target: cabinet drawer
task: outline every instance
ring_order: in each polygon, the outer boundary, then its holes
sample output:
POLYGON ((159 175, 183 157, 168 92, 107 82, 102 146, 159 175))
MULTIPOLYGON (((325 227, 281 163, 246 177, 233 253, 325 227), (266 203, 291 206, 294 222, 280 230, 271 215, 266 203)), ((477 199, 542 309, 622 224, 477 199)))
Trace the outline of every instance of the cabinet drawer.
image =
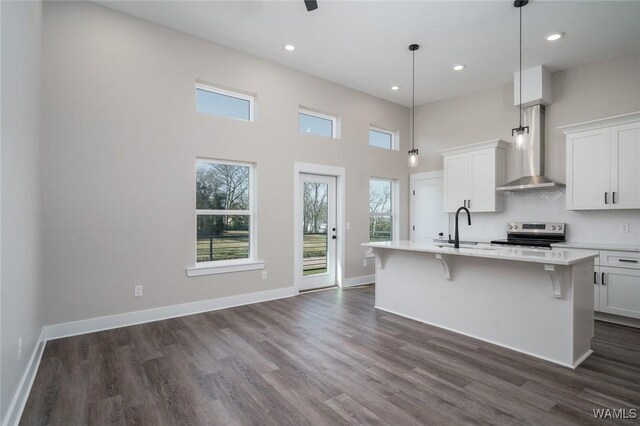
POLYGON ((640 269, 640 252, 609 251, 600 251, 600 257, 599 262, 600 266, 619 267, 623 268, 636 269, 640 269))

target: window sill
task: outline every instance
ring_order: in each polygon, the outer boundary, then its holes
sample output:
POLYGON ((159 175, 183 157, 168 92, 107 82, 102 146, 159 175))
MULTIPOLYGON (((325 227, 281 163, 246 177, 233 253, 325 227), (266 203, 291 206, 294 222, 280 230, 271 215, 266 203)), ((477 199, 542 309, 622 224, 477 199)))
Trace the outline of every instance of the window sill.
POLYGON ((264 269, 265 265, 265 261, 260 261, 246 260, 248 261, 236 262, 226 262, 214 265, 202 265, 186 269, 187 276, 190 277, 237 272, 264 269))

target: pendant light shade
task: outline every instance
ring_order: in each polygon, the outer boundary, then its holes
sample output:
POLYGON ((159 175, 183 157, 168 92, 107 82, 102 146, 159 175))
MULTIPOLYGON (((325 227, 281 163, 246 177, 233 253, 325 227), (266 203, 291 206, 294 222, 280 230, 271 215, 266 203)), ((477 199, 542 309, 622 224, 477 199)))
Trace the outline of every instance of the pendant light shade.
POLYGON ((512 129, 513 139, 513 149, 520 151, 526 150, 528 146, 529 140, 529 130, 528 126, 524 126, 526 127, 521 127, 512 129))
POLYGON ((522 8, 528 4, 528 0, 514 0, 514 7, 519 8, 519 99, 519 103, 518 107, 519 111, 519 126, 512 129, 513 144, 512 145, 513 149, 520 151, 526 150, 529 145, 529 126, 523 126, 522 119, 523 114, 522 109, 522 8))
POLYGON ((409 49, 412 53, 412 133, 411 131, 412 148, 409 152, 408 163, 409 167, 414 168, 418 166, 419 162, 418 149, 415 148, 415 52, 421 47, 417 44, 410 44, 409 49))
POLYGON ((409 167, 415 168, 413 167, 418 167, 419 163, 418 149, 413 149, 409 151, 408 163, 409 161, 409 167))

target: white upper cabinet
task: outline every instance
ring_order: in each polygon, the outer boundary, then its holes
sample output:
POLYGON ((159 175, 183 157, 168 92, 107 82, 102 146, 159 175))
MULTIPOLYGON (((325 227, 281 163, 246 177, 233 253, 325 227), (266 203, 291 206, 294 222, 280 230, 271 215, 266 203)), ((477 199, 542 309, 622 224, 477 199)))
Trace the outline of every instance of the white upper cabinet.
POLYGON ((440 151, 444 158, 444 202, 445 212, 454 212, 460 207, 467 207, 472 212, 495 212, 502 210, 502 194, 496 191, 496 187, 504 183, 505 173, 505 150, 508 145, 506 141, 498 140, 487 141, 440 151))
POLYGON ((563 127, 566 137, 567 157, 566 155, 567 191, 566 204, 568 210, 640 209, 640 167, 640 112, 603 120, 563 127))
POLYGON ((444 167, 445 173, 444 182, 445 200, 444 207, 447 212, 455 211, 459 207, 465 205, 468 197, 469 167, 469 158, 467 153, 452 155, 444 157, 444 167))
POLYGON ((599 129, 567 135, 567 198, 567 209, 603 209, 608 208, 609 197, 605 194, 610 193, 610 162, 609 158, 610 146, 610 134, 609 129, 599 129))
POLYGON ((624 125, 616 126, 611 129, 611 176, 612 208, 625 209, 636 209, 640 208, 640 121, 624 125))

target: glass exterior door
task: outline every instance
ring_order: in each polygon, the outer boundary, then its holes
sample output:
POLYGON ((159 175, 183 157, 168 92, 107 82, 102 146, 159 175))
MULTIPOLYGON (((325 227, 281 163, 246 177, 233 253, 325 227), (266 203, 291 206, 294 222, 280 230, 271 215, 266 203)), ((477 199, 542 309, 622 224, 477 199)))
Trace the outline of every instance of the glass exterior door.
POLYGON ((331 176, 300 174, 301 184, 302 216, 302 260, 302 270, 298 272, 302 275, 300 290, 304 290, 332 286, 336 284, 336 184, 336 178, 331 176))

